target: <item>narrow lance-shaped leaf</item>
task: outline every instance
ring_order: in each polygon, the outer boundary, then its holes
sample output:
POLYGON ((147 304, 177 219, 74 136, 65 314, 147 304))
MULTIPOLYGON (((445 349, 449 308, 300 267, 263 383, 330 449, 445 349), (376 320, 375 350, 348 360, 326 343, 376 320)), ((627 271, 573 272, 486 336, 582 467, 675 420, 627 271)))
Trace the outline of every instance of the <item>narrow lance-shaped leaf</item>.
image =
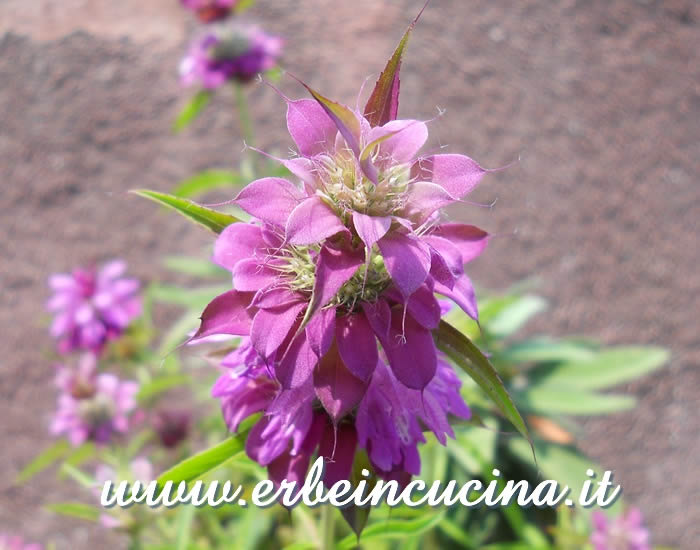
POLYGON ((173 131, 177 133, 181 131, 185 128, 197 117, 210 101, 212 96, 211 92, 203 90, 194 95, 178 114, 174 123, 173 124, 173 131))
POLYGON ((235 186, 243 183, 244 179, 239 173, 228 170, 207 170, 199 173, 179 183, 172 194, 182 197, 191 197, 197 194, 204 193, 223 186, 235 186))
POLYGON ((72 448, 66 440, 61 439, 43 451, 17 475, 17 483, 23 483, 27 481, 37 474, 49 467, 57 461, 70 453, 72 448))
POLYGON ((214 446, 190 457, 172 467, 160 475, 156 481, 161 489, 167 481, 172 481, 175 487, 182 481, 189 482, 197 479, 219 467, 225 462, 244 450, 247 436, 250 429, 259 416, 255 415, 242 424, 237 434, 214 446))
POLYGON ((62 503, 48 504, 47 509, 57 514, 89 521, 98 521, 101 512, 99 508, 78 502, 60 502, 62 503))
POLYGON ((528 430, 523 420, 496 371, 489 361, 469 339, 445 321, 441 321, 437 331, 433 332, 437 347, 469 375, 479 385, 498 407, 504 415, 524 437, 531 441, 528 430))
POLYGON ((133 193, 140 196, 161 204, 178 212, 189 219, 205 227, 218 234, 228 226, 241 220, 226 213, 219 212, 197 204, 187 199, 160 192, 149 190, 141 189, 130 191, 133 193))
POLYGON ((364 116, 369 122, 371 126, 381 126, 397 118, 398 110, 400 83, 399 75, 403 54, 412 31, 426 6, 421 11, 407 29, 376 83, 364 110, 364 116))

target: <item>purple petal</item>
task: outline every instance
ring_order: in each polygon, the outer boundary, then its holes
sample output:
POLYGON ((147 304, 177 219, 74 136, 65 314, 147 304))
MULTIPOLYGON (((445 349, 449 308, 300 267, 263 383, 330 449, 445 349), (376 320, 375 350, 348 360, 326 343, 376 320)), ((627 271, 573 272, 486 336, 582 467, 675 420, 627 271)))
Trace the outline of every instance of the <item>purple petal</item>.
POLYGON ((306 245, 318 243, 331 236, 341 232, 347 232, 347 230, 335 212, 317 196, 312 196, 302 202, 292 211, 286 224, 286 236, 289 243, 295 245, 306 245))
POLYGON ((336 312, 335 308, 327 308, 320 311, 311 319, 306 327, 306 335, 310 346, 314 352, 319 358, 326 354, 332 345, 335 336, 336 324, 336 312))
POLYGON ((259 310, 254 319, 251 327, 250 334, 251 341, 256 351, 263 357, 267 358, 271 357, 284 342, 302 310, 306 307, 306 303, 300 302, 290 306, 266 310, 259 310))
POLYGON ((249 335, 256 309, 248 307, 252 298, 252 293, 240 292, 236 290, 231 290, 216 297, 207 306, 202 314, 200 327, 192 339, 193 340, 216 334, 249 335))
POLYGON ((304 332, 302 332, 295 337, 285 352, 281 361, 275 366, 275 373, 282 386, 287 389, 300 387, 309 379, 318 361, 317 357, 309 343, 304 332))
POLYGON ((376 217, 370 216, 353 211, 353 223, 358 235, 366 246, 368 250, 388 232, 390 228, 392 220, 391 216, 381 217, 376 217))
POLYGON ((251 258, 239 261, 235 266, 233 270, 233 284, 236 289, 242 291, 258 291, 259 289, 268 287, 278 282, 281 274, 273 268, 274 263, 272 261, 268 264, 261 263, 260 259, 251 258))
POLYGON ((310 463, 310 456, 307 454, 291 455, 290 453, 284 453, 268 464, 267 468, 269 477, 275 484, 279 485, 285 480, 289 482, 297 482, 297 491, 303 483, 310 463))
POLYGON ((288 102, 287 119, 287 127, 301 154, 305 156, 312 156, 332 149, 333 141, 337 132, 337 128, 322 106, 313 99, 302 99, 288 102))
POLYGON ((285 306, 304 299, 302 295, 291 291, 282 285, 277 287, 269 287, 259 290, 255 295, 250 305, 263 309, 277 308, 278 307, 285 306))
POLYGON ((479 182, 486 171, 470 158, 463 155, 451 154, 431 156, 421 160, 414 164, 412 170, 412 176, 424 181, 430 181, 444 187, 450 195, 457 199, 470 192, 479 182))
POLYGON ((362 308, 366 317, 376 336, 382 341, 388 338, 391 324, 391 319, 392 315, 391 310, 388 304, 385 300, 381 299, 374 303, 362 302, 362 308))
POLYGON ((444 238, 432 234, 423 238, 442 259, 442 260, 447 266, 449 270, 454 276, 458 276, 464 273, 464 269, 460 250, 450 241, 444 238))
POLYGON ((349 480, 354 460, 357 443, 357 435, 354 427, 350 424, 344 423, 335 430, 329 426, 325 431, 319 446, 319 455, 327 459, 326 464, 323 482, 326 487, 329 487, 341 480, 349 480))
POLYGON ((435 282, 435 292, 443 295, 451 299, 458 305, 472 318, 478 320, 478 310, 474 290, 470 280, 466 275, 462 275, 456 280, 452 289, 435 282))
POLYGON ((404 317, 402 309, 394 309, 392 313, 392 323, 389 337, 382 343, 392 370, 397 379, 409 388, 421 390, 433 379, 437 368, 437 353, 431 332, 418 324, 409 313, 404 317))
POLYGON ((302 191, 289 181, 281 178, 269 177, 254 181, 245 187, 239 194, 234 201, 237 205, 252 216, 268 223, 283 227, 289 215, 305 196, 302 191))
POLYGON ((431 264, 430 273, 434 280, 449 288, 453 288, 455 278, 455 274, 453 273, 445 259, 438 250, 431 246, 430 248, 431 254, 431 264))
POLYGON ((318 368, 314 371, 314 385, 316 393, 323 406, 335 424, 358 404, 366 391, 366 384, 352 374, 348 369, 339 355, 337 347, 332 346, 329 352, 320 359, 318 368))
MULTIPOLYGON (((407 300, 407 308, 410 315, 423 327, 431 330, 438 327, 442 313, 440 305, 434 295, 432 290, 425 285, 423 285, 413 293, 407 300)), ((396 296, 392 296, 392 288, 386 294, 390 299, 393 298, 399 303, 404 303, 404 301, 398 292, 394 291, 396 296)))
POLYGON ((434 234, 448 240, 457 247, 462 257, 462 263, 466 264, 480 255, 486 247, 488 242, 489 234, 485 231, 475 226, 457 223, 446 223, 438 226, 435 230, 434 234))
POLYGON ((257 248, 264 248, 264 242, 262 236, 260 227, 252 224, 244 223, 235 223, 225 228, 216 240, 214 251, 213 261, 218 265, 228 270, 232 270, 236 263, 242 259, 253 256, 257 248))
POLYGON ((412 162, 428 138, 428 129, 424 122, 416 120, 393 120, 380 127, 374 127, 368 135, 368 142, 372 142, 387 136, 379 145, 379 159, 390 158, 393 164, 401 164, 412 162))
POLYGON ((343 250, 325 246, 321 250, 317 262, 313 295, 313 308, 317 309, 325 306, 337 293, 340 289, 357 271, 362 264, 364 259, 363 250, 343 250))
POLYGON ((413 220, 418 226, 426 220, 437 210, 456 201, 442 186, 428 182, 416 182, 409 186, 406 196, 406 204, 401 213, 403 217, 413 220))
POLYGON ((375 334, 369 322, 363 313, 340 316, 337 320, 336 339, 340 356, 350 372, 361 380, 368 381, 377 365, 378 351, 375 334))
POLYGON ((404 296, 407 297, 423 284, 430 270, 430 251, 427 245, 416 239, 398 233, 385 236, 377 243, 384 259, 385 265, 394 283, 404 296))

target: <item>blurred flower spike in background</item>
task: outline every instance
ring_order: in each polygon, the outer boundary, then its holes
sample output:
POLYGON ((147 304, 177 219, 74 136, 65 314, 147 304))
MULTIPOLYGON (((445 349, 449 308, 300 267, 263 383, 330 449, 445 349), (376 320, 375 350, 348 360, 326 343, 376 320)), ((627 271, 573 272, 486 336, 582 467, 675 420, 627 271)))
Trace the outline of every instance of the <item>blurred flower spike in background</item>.
POLYGON ((257 26, 239 23, 223 23, 207 29, 205 33, 194 40, 186 56, 181 62, 179 69, 182 84, 186 86, 199 85, 208 90, 216 89, 229 81, 246 83, 257 75, 274 67, 282 50, 282 39, 266 33, 257 26))
POLYGON ((50 331, 52 336, 57 340, 59 352, 64 354, 76 350, 86 350, 96 353, 100 353, 108 341, 118 338, 132 321, 142 314, 142 301, 139 294, 140 284, 136 279, 123 277, 127 265, 122 260, 114 260, 99 268, 75 268, 71 274, 54 274, 49 279, 49 286, 54 293, 47 304, 47 309, 55 315, 50 331))
POLYGON ((205 23, 210 23, 224 19, 230 16, 239 0, 181 0, 182 5, 186 8, 196 13, 198 18, 205 23))
POLYGON ((594 531, 591 536, 590 540, 595 550, 651 550, 649 530, 645 527, 641 511, 636 508, 629 508, 626 512, 613 519, 608 518, 605 514, 597 510, 593 512, 592 519, 594 531))
POLYGON ((131 381, 123 381, 113 374, 97 373, 96 358, 89 353, 80 358, 78 366, 75 370, 63 365, 57 367, 56 384, 60 391, 57 408, 49 429, 53 435, 66 435, 73 446, 77 446, 89 440, 104 444, 110 441, 115 433, 125 434, 129 428, 129 417, 136 408, 136 398, 139 388, 138 383, 131 381))

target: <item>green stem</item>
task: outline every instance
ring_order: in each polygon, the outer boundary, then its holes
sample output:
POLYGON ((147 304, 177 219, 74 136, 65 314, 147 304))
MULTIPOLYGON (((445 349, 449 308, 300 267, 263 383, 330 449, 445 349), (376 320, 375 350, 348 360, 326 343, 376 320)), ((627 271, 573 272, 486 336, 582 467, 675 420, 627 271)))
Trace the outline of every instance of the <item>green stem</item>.
MULTIPOLYGON (((253 147, 255 140, 248 101, 246 92, 243 85, 234 81, 234 91, 239 120, 239 125, 241 133, 247 147, 253 147)), ((256 170, 255 161, 252 150, 246 148, 242 169, 243 177, 254 179, 256 170)))
POLYGON ((333 507, 328 504, 322 505, 321 514, 321 541, 322 545, 321 550, 333 550, 334 546, 334 537, 335 519, 333 507))

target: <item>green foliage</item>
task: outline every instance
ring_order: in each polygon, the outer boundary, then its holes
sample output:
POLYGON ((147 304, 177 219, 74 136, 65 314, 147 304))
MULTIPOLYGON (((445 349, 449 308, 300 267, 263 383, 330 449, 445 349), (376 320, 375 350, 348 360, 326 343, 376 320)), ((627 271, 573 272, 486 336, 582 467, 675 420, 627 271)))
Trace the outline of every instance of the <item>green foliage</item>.
POLYGON ((213 94, 208 91, 199 91, 188 101, 178 114, 174 123, 173 124, 173 131, 177 133, 183 130, 195 120, 211 100, 213 94))
POLYGON ((220 212, 211 209, 197 204, 190 200, 165 193, 149 190, 133 190, 130 192, 153 201, 176 211, 187 218, 209 229, 215 233, 221 233, 227 226, 240 221, 234 216, 220 212))

